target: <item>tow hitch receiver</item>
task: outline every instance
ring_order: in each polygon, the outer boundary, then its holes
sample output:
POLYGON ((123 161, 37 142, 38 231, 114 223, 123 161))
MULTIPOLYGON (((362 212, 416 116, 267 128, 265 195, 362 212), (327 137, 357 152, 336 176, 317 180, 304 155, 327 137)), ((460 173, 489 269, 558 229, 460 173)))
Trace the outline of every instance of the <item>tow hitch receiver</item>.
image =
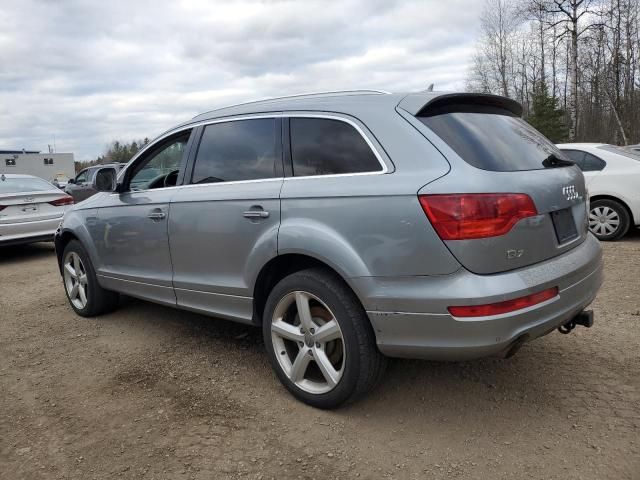
POLYGON ((577 325, 581 325, 587 328, 593 327, 594 319, 594 315, 592 310, 584 310, 571 319, 570 321, 558 327, 558 331, 563 334, 567 334, 571 332, 577 325))

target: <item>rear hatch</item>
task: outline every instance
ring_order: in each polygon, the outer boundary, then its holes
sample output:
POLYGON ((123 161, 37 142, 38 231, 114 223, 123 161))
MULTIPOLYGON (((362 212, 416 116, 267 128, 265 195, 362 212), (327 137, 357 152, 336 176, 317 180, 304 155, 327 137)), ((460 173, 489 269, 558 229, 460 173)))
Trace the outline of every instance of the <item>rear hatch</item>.
POLYGON ((482 274, 501 272, 537 263, 561 254, 579 245, 587 236, 587 198, 583 174, 549 140, 520 118, 520 105, 513 101, 496 95, 440 95, 416 112, 416 116, 428 129, 426 137, 431 137, 452 164, 451 173, 419 190, 419 200, 432 225, 454 256, 470 271, 482 274))

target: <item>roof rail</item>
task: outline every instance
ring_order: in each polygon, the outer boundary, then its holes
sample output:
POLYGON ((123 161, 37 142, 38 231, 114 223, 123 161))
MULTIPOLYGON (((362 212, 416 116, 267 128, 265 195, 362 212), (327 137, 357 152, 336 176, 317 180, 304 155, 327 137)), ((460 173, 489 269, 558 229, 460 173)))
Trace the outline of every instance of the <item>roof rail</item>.
POLYGON ((344 90, 332 91, 314 92, 297 94, 285 96, 268 98, 252 101, 228 105, 198 114, 192 118, 194 119, 200 116, 228 108, 267 102, 292 98, 296 98, 298 99, 308 97, 312 98, 322 96, 335 96, 345 94, 357 95, 376 94, 390 94, 390 92, 381 90, 369 89, 359 89, 357 90, 344 90))

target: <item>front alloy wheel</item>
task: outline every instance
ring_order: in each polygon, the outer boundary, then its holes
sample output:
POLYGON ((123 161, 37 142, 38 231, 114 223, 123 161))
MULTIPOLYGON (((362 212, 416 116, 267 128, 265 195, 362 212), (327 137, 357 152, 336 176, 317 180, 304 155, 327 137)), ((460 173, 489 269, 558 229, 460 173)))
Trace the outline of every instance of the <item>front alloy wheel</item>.
POLYGON ((76 313, 84 317, 90 317, 102 314, 110 311, 117 307, 119 294, 102 288, 97 279, 96 274, 88 254, 82 244, 76 240, 71 240, 65 247, 62 254, 62 273, 64 288, 71 306, 76 313))
POLYGON ((69 300, 77 309, 82 310, 87 306, 87 293, 88 283, 86 269, 80 257, 76 252, 69 251, 64 260, 63 269, 64 283, 69 300))

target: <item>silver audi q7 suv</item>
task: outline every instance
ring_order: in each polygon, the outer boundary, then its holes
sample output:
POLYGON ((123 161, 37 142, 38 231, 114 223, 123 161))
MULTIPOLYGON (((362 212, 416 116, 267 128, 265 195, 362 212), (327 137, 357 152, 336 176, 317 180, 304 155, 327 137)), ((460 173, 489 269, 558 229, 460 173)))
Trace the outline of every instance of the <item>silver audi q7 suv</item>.
POLYGON ((522 120, 519 103, 499 96, 458 93, 391 94, 362 91, 297 96, 239 105, 205 113, 166 132, 145 147, 118 173, 108 166, 94 175, 94 187, 101 192, 67 211, 54 240, 68 301, 79 315, 89 317, 115 309, 120 293, 179 308, 262 327, 267 354, 280 381, 299 399, 318 408, 334 408, 369 391, 381 377, 387 356, 452 360, 460 360, 492 355, 511 356, 523 343, 558 329, 567 334, 576 325, 592 326, 593 314, 584 310, 594 299, 603 279, 600 243, 587 230, 587 196, 582 174, 553 144, 522 120))

